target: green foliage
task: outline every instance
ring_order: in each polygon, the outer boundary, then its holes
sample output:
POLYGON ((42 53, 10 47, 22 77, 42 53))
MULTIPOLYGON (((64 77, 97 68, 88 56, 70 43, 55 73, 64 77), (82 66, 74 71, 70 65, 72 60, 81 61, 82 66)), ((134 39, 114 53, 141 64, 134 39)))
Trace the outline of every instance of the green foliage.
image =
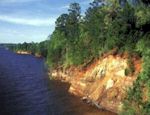
MULTIPOLYGON (((47 57, 48 50, 47 45, 48 47, 48 40, 47 40, 43 42, 40 42, 37 46, 37 50, 36 48, 37 52, 36 53, 44 57, 47 57)), ((35 52, 34 51, 34 53, 35 53, 35 52)))
POLYGON ((150 7, 146 7, 143 5, 139 5, 141 6, 137 6, 137 7, 135 10, 136 21, 137 19, 136 24, 137 27, 141 27, 147 24, 150 24, 150 7))
POLYGON ((129 69, 127 67, 125 70, 125 74, 127 77, 130 73, 129 69))
POLYGON ((122 109, 124 110, 119 113, 121 115, 136 115, 136 112, 134 108, 135 107, 129 106, 128 107, 129 103, 126 103, 125 108, 122 109))
POLYGON ((129 105, 132 105, 135 110, 135 114, 141 113, 141 115, 148 115, 146 114, 150 112, 149 104, 150 106, 150 99, 149 101, 150 97, 150 38, 149 40, 150 36, 149 34, 146 35, 141 38, 142 39, 138 41, 136 45, 136 51, 140 53, 140 55, 142 55, 143 60, 144 64, 143 62, 143 67, 142 67, 143 69, 141 73, 139 75, 132 88, 131 87, 129 91, 128 89, 128 96, 125 100, 126 104, 124 104, 124 112, 122 113, 126 114, 125 113, 127 114, 128 109, 129 111, 129 105), (148 94, 143 94, 143 92, 142 92, 144 87, 146 87, 148 91, 148 94), (148 98, 148 100, 146 102, 142 100, 143 96, 147 96, 148 98))
POLYGON ((146 56, 146 55, 149 56, 150 52, 150 34, 149 33, 147 34, 146 35, 142 37, 142 39, 137 42, 136 47, 136 51, 137 51, 143 55, 146 56))
POLYGON ((127 61, 129 67, 126 69, 125 70, 125 75, 130 75, 128 74, 132 75, 134 73, 135 69, 133 62, 130 56, 128 59, 128 63, 127 61))
MULTIPOLYGON (((48 61, 49 61, 52 67, 56 67, 60 66, 67 67, 71 65, 79 65, 85 63, 89 60, 93 58, 99 57, 102 53, 106 52, 114 48, 118 48, 121 52, 126 51, 130 54, 134 52, 138 54, 143 57, 144 62, 143 67, 144 71, 139 74, 138 78, 132 87, 128 91, 128 95, 125 100, 124 105, 123 111, 120 113, 123 115, 127 114, 130 115, 136 115, 139 111, 143 114, 149 112, 149 102, 143 103, 142 100, 142 88, 144 83, 146 86, 150 86, 149 74, 150 74, 150 66, 149 62, 150 58, 150 47, 149 49, 150 44, 149 33, 148 35, 149 30, 145 28, 145 24, 146 25, 150 23, 149 12, 149 7, 141 4, 134 6, 130 4, 126 1, 122 7, 117 0, 111 0, 106 1, 100 0, 94 0, 91 5, 87 10, 84 17, 81 20, 80 12, 80 8, 78 4, 71 4, 68 14, 64 14, 59 17, 56 23, 56 27, 55 31, 52 35, 50 42, 48 61)), ((126 69, 125 72, 126 75, 134 73, 135 69, 130 57, 128 61, 129 68, 126 69)))
POLYGON ((38 54, 44 57, 48 57, 47 56, 48 47, 47 49, 48 44, 48 40, 45 40, 45 41, 38 43, 33 43, 35 42, 29 43, 25 43, 27 42, 20 44, 14 45, 10 47, 9 48, 14 51, 16 52, 19 51, 26 51, 34 55, 37 54, 38 54))

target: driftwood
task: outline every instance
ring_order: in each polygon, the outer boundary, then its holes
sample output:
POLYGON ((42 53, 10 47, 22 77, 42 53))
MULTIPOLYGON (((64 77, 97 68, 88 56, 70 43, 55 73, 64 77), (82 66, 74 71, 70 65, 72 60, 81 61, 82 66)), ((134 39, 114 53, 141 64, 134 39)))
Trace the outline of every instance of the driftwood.
POLYGON ((98 102, 92 100, 85 96, 85 97, 82 98, 82 101, 93 106, 95 106, 99 109, 103 110, 103 109, 98 103, 98 102))

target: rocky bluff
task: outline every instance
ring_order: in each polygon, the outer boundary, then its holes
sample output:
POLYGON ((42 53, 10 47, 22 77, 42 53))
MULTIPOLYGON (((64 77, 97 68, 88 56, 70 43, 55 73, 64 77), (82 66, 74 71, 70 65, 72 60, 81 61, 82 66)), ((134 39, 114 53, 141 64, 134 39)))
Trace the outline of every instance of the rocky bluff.
POLYGON ((71 67, 67 69, 63 70, 64 69, 59 69, 51 71, 51 76, 55 79, 59 79, 63 81, 71 83, 70 87, 69 92, 77 96, 83 97, 82 98, 82 99, 93 104, 99 108, 101 108, 117 113, 122 109, 122 102, 124 98, 125 98, 127 93, 127 89, 132 86, 133 83, 136 79, 138 75, 141 70, 141 59, 140 59, 135 56, 131 57, 130 62, 128 56, 112 55, 108 55, 96 60, 93 61, 93 62, 83 69, 79 69, 75 67, 71 67), (134 69, 135 70, 131 72, 131 62, 134 69))

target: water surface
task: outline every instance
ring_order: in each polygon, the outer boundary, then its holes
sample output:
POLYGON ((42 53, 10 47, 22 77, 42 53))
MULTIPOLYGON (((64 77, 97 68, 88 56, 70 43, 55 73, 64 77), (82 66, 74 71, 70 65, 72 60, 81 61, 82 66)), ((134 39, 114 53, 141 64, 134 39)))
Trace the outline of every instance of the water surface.
POLYGON ((44 60, 40 58, 35 58, 34 56, 28 55, 19 55, 11 52, 2 48, 0 48, 0 115, 114 115, 113 113, 106 111, 101 111, 95 108, 84 103, 78 98, 69 94, 68 92, 69 84, 58 82, 60 81, 50 81, 48 78, 44 63, 44 60))

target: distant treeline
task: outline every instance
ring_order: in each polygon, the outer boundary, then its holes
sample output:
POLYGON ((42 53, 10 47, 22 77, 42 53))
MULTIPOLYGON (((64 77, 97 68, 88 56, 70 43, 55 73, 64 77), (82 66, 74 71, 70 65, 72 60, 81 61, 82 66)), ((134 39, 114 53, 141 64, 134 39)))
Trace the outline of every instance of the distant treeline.
POLYGON ((27 43, 25 42, 21 44, 11 45, 9 46, 7 45, 10 49, 16 52, 19 51, 25 51, 29 52, 34 55, 37 54, 42 56, 46 58, 47 57, 48 47, 47 48, 49 40, 45 40, 45 41, 38 43, 33 43, 35 42, 29 43, 27 43))
POLYGON ((150 94, 150 4, 149 0, 94 0, 86 11, 84 17, 81 13, 81 9, 79 3, 71 3, 67 13, 61 14, 56 21, 56 25, 55 29, 50 38, 50 39, 40 43, 33 43, 29 44, 25 43, 16 45, 12 50, 24 50, 31 51, 33 54, 37 52, 47 58, 48 65, 52 68, 56 68, 60 66, 65 68, 73 65, 76 66, 83 64, 94 58, 96 58, 100 56, 104 53, 109 51, 115 48, 117 49, 118 53, 124 52, 128 52, 130 54, 135 54, 141 56, 143 60, 143 71, 140 73, 138 78, 134 85, 128 92, 129 95, 126 98, 124 102, 124 111, 120 114, 127 115, 135 115, 140 113, 142 115, 147 115, 147 113, 150 113, 150 95, 147 101, 142 100, 143 95, 142 90, 143 87, 148 87, 148 94, 150 94))

